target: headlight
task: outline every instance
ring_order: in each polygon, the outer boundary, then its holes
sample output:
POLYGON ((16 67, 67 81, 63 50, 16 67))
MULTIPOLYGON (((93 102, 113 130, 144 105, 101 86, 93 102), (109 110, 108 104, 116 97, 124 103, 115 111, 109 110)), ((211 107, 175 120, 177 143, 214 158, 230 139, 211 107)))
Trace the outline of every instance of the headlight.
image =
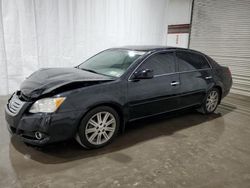
POLYGON ((29 111, 31 113, 36 113, 41 112, 46 113, 50 113, 54 112, 58 109, 65 99, 64 97, 61 97, 57 98, 44 98, 37 101, 32 105, 29 111))

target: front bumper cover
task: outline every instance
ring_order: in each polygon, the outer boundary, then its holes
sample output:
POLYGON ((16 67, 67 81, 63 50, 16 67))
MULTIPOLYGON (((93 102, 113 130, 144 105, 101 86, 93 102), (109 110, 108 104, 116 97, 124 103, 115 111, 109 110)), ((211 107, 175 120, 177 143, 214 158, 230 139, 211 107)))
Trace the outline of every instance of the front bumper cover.
POLYGON ((70 138, 74 136, 77 130, 81 115, 81 112, 77 111, 73 111, 62 113, 64 112, 58 113, 38 113, 32 114, 28 112, 29 107, 32 103, 25 103, 17 114, 15 114, 11 111, 8 103, 5 108, 5 118, 7 122, 8 129, 10 133, 16 135, 23 141, 30 144, 40 146, 46 145, 46 144, 65 140, 70 138), (34 136, 36 132, 40 132, 43 136, 42 139, 38 139, 34 136))

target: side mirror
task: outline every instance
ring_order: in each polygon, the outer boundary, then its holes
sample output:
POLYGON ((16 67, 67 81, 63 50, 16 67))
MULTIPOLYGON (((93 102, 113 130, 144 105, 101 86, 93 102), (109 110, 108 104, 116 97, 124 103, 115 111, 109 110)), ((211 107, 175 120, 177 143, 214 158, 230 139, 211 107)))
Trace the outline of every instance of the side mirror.
POLYGON ((147 69, 143 69, 145 70, 136 71, 134 74, 133 80, 134 78, 135 80, 138 79, 152 79, 154 77, 153 70, 147 69))

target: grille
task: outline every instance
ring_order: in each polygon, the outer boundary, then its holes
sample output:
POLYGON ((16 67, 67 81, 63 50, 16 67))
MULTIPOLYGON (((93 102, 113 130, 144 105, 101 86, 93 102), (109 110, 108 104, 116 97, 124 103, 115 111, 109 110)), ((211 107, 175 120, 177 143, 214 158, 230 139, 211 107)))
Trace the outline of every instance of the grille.
POLYGON ((19 99, 18 98, 15 93, 12 98, 10 100, 8 104, 9 111, 13 113, 14 115, 18 114, 22 107, 23 107, 24 103, 25 102, 23 102, 19 99))

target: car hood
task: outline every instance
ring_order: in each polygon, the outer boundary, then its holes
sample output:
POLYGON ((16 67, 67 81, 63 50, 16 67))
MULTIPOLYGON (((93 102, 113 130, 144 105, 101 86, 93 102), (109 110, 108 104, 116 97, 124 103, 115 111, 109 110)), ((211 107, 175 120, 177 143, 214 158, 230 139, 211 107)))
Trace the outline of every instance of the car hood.
MULTIPOLYGON (((30 98, 36 98, 42 95, 47 94, 55 90, 63 87, 67 85, 67 86, 74 85, 74 87, 72 88, 82 87, 91 85, 114 80, 114 78, 112 77, 102 75, 93 73, 79 69, 75 68, 48 68, 44 69, 41 69, 37 71, 32 74, 22 83, 20 88, 21 92, 25 97, 30 98)), ((68 89, 71 87, 67 87, 68 89)))

